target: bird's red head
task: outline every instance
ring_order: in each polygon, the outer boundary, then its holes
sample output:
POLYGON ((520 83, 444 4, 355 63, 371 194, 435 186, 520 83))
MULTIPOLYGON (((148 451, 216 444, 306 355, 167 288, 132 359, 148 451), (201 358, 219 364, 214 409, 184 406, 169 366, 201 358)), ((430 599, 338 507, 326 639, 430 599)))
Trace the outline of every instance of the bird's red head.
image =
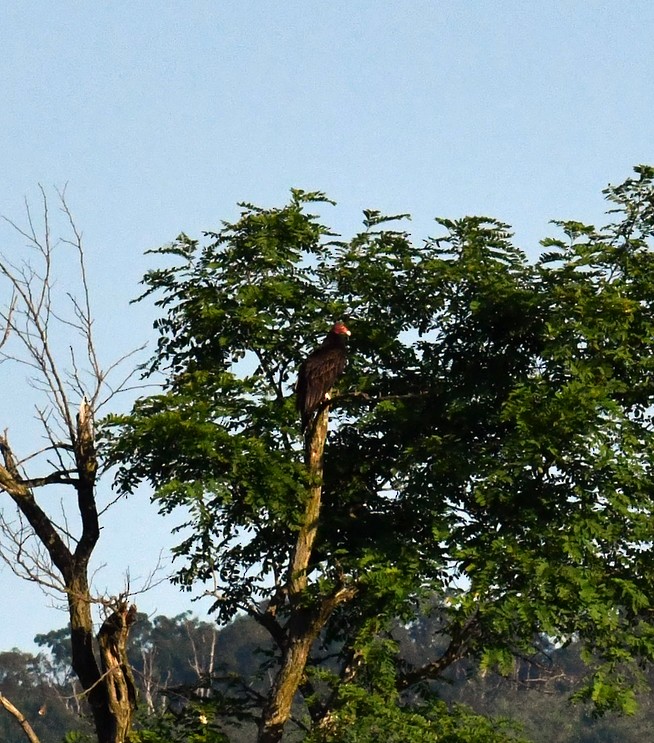
POLYGON ((350 336, 351 332, 346 326, 343 322, 340 321, 335 323, 331 329, 331 332, 337 335, 343 335, 350 336))

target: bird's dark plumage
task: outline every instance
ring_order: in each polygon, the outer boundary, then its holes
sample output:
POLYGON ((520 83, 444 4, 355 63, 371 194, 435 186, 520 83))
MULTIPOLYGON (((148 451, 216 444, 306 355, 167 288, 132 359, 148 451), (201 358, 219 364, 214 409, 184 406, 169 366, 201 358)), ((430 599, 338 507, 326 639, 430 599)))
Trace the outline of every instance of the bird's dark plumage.
POLYGON ((346 359, 346 339, 351 334, 343 322, 337 322, 331 329, 323 343, 308 356, 299 368, 296 390, 296 404, 301 417, 302 431, 305 431, 313 415, 344 370, 346 359))

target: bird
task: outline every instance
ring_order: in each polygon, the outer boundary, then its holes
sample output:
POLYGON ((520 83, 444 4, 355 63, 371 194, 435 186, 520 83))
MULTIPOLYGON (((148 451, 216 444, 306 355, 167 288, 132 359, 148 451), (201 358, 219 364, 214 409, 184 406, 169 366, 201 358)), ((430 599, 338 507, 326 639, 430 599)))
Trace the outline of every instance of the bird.
POLYGON ((301 431, 305 432, 314 414, 342 373, 345 367, 347 352, 346 342, 351 333, 344 323, 340 321, 333 325, 322 344, 308 355, 299 368, 296 389, 296 405, 301 418, 301 431))

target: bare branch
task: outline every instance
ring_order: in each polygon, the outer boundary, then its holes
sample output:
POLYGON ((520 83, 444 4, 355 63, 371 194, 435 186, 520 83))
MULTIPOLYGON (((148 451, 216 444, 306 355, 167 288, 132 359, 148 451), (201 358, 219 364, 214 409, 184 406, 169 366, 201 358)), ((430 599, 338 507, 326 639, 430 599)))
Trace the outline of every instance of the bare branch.
POLYGON ((5 329, 2 337, 0 340, 0 348, 5 345, 9 337, 12 327, 12 318, 16 307, 17 299, 15 292, 12 292, 12 296, 7 313, 5 319, 5 329))
POLYGON ((35 734, 33 729, 23 714, 0 692, 0 704, 11 714, 12 714, 21 726, 28 740, 32 743, 40 743, 39 739, 35 734))
POLYGON ((439 658, 419 668, 413 669, 403 674, 398 678, 397 685, 398 689, 403 690, 421 681, 437 677, 446 668, 463 656, 469 642, 477 630, 478 615, 476 611, 470 615, 459 629, 454 633, 446 650, 439 658))
POLYGON ((13 521, 0 510, 0 557, 16 575, 35 583, 46 592, 65 597, 70 620, 73 668, 89 701, 100 741, 114 743, 108 732, 120 725, 126 736, 130 724, 133 698, 128 700, 131 673, 125 662, 124 645, 134 613, 121 603, 91 595, 88 564, 101 532, 95 492, 99 466, 93 423, 99 407, 127 388, 135 370, 131 370, 114 384, 110 379, 120 366, 136 352, 129 352, 103 370, 95 344, 89 285, 82 238, 66 202, 65 189, 57 192, 67 235, 53 240, 50 210, 46 191, 39 185, 41 212, 37 221, 27 200, 25 204, 26 227, 4 218, 33 252, 23 260, 11 260, 0 252, 0 278, 11 287, 11 303, 0 312, 0 363, 16 364, 28 372, 23 382, 35 392, 34 411, 48 444, 18 458, 11 449, 6 433, 0 437, 0 489, 15 503, 17 516, 13 521), (57 520, 37 502, 37 494, 49 485, 67 486, 77 497, 61 500, 61 515, 57 520), (116 625, 105 622, 101 636, 103 669, 95 653, 91 603, 111 604, 116 625), (61 261, 70 266, 70 247, 76 256, 78 291, 56 291, 61 261), (71 527, 81 522, 81 529, 71 527))

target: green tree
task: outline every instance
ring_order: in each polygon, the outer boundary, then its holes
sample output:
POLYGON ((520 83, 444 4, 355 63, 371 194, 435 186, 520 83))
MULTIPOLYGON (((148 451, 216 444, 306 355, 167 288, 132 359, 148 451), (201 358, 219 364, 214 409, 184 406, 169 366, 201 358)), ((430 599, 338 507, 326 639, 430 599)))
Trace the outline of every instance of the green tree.
POLYGON ((558 222, 562 237, 543 241, 545 252, 533 263, 513 244, 508 225, 489 218, 438 219, 438 237, 417 243, 376 211, 365 211, 364 230, 349 240, 337 239, 308 208, 327 208, 324 195, 294 190, 288 206, 270 209, 243 204, 240 218, 198 241, 183 235, 157 253, 169 264, 145 275, 146 295, 154 295, 161 311, 158 346, 147 373, 163 377, 163 392, 138 401, 129 417, 113 418, 109 438, 123 493, 149 481, 164 514, 179 508, 190 516, 176 554, 182 560, 177 579, 184 588, 209 581, 219 621, 244 611, 269 632, 277 652, 271 683, 260 706, 259 743, 278 741, 291 718, 316 740, 338 739, 354 719, 375 716, 379 738, 387 715, 390 740, 398 716, 422 713, 415 740, 477 740, 466 725, 432 699, 432 683, 460 658, 477 658, 482 670, 510 671, 516 658, 537 654, 551 643, 579 638, 590 670, 583 694, 600 709, 632 710, 641 667, 653 655, 652 438, 654 261, 650 249, 654 220, 654 168, 638 167, 634 178, 606 190, 614 222, 601 229, 575 222, 558 222), (294 409, 293 386, 299 362, 339 317, 352 330, 351 359, 330 409, 323 407, 309 440, 303 441, 294 409), (428 615, 438 629, 431 656, 402 664, 391 629, 396 620, 408 625, 428 615), (378 715, 382 698, 395 711, 378 715))

